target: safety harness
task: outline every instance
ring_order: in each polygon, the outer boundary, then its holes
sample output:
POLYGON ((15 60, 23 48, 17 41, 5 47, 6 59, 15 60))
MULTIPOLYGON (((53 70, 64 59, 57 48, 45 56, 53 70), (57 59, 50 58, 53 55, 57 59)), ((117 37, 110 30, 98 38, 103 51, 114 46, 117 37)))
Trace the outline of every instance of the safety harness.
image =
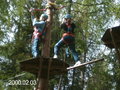
POLYGON ((67 44, 70 44, 74 42, 74 39, 75 35, 70 31, 68 30, 71 28, 71 24, 67 24, 66 22, 67 29, 68 28, 67 32, 62 35, 62 37, 63 41, 67 44))
POLYGON ((45 24, 43 31, 42 29, 42 32, 38 32, 40 31, 35 27, 37 26, 34 26, 34 30, 32 38, 32 42, 34 38, 35 40, 36 38, 44 40, 44 37, 46 33, 47 28, 46 30, 46 21, 45 24))

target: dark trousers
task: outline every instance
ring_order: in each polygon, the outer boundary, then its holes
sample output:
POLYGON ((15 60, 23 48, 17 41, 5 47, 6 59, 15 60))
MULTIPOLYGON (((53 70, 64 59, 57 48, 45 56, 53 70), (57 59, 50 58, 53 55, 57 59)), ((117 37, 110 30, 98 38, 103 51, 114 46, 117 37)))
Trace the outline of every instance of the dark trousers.
POLYGON ((38 57, 39 55, 39 51, 40 53, 39 49, 40 39, 38 38, 34 38, 32 41, 32 53, 33 57, 38 57))
POLYGON ((79 60, 78 55, 78 54, 75 49, 75 43, 74 42, 69 44, 65 43, 63 39, 62 39, 58 41, 54 47, 54 54, 58 55, 60 49, 63 45, 67 44, 71 51, 74 58, 75 62, 79 60))

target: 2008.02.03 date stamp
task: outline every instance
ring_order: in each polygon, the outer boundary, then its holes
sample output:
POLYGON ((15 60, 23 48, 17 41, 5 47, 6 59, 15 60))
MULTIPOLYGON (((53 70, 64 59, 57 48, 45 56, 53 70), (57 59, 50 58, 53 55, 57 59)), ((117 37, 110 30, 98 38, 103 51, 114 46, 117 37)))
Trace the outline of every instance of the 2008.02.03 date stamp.
POLYGON ((35 80, 9 80, 8 83, 8 85, 36 85, 37 83, 37 81, 35 80))

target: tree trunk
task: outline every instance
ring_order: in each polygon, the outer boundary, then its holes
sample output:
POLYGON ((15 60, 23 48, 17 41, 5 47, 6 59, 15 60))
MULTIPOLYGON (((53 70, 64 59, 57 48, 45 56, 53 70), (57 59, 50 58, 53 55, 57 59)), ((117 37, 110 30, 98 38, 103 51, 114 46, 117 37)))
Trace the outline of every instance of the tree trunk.
POLYGON ((46 26, 47 30, 45 40, 42 51, 42 56, 48 58, 50 57, 50 48, 51 34, 51 29, 50 31, 52 24, 52 11, 49 9, 47 9, 47 13, 49 18, 48 19, 47 24, 47 28, 46 26))
POLYGON ((71 14, 71 10, 72 4, 72 0, 69 0, 68 12, 70 14, 71 14))
MULTIPOLYGON (((48 16, 47 25, 47 29, 46 27, 47 30, 45 40, 42 51, 42 56, 48 58, 50 57, 50 45, 51 37, 51 33, 52 19, 53 19, 52 16, 53 18, 52 11, 51 9, 47 9, 47 11, 46 11, 48 16)), ((39 81, 38 85, 38 89, 36 90, 48 90, 48 81, 49 83, 48 77, 50 76, 46 75, 46 78, 39 77, 40 82, 39 80, 38 83, 39 81)), ((54 4, 54 0, 49 0, 46 2, 50 3, 48 2, 53 2, 54 4)), ((46 72, 48 72, 47 70, 46 72)))

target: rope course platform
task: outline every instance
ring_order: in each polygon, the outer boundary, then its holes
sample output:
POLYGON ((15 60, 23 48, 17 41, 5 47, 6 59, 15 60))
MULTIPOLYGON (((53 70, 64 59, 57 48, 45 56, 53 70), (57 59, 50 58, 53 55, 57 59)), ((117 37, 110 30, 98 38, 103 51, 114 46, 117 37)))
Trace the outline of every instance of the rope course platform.
POLYGON ((108 47, 112 49, 112 48, 115 48, 115 45, 116 45, 116 47, 118 47, 118 48, 120 47, 120 26, 115 27, 107 29, 103 36, 101 40, 104 42, 105 45, 108 47), (114 45, 114 44, 116 44, 114 45))
POLYGON ((48 71, 49 68, 49 74, 51 76, 56 75, 67 74, 67 69, 66 68, 70 66, 65 62, 59 59, 48 58, 38 57, 40 58, 27 59, 29 60, 21 61, 20 64, 20 68, 23 72, 24 71, 37 75, 38 75, 40 68, 41 70, 41 74, 44 78, 44 75, 48 74, 46 71, 48 71))

